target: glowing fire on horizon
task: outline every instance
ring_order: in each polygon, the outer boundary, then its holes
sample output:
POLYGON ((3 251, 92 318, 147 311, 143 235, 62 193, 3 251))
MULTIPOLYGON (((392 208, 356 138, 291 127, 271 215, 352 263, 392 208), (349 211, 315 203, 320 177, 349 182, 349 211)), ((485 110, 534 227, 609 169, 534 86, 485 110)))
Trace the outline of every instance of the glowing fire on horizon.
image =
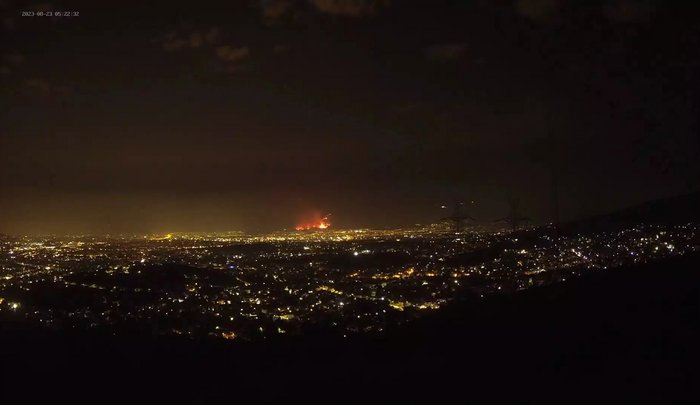
POLYGON ((298 231, 319 229, 320 230, 330 228, 331 224, 328 217, 332 214, 328 214, 322 217, 320 214, 315 214, 313 218, 309 221, 306 221, 298 225, 294 228, 298 231))

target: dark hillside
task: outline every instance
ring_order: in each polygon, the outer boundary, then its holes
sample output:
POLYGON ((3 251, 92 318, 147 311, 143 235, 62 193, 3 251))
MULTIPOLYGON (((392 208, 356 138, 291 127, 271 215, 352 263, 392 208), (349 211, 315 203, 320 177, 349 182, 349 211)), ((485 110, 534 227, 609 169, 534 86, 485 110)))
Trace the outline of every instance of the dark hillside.
POLYGON ((641 224, 650 225, 679 225, 700 222, 700 191, 689 194, 651 201, 611 213, 562 224, 561 229, 566 234, 607 231, 612 231, 641 224))
POLYGON ((27 329, 21 324, 4 321, 0 349, 3 395, 10 398, 45 397, 56 398, 158 400, 188 401, 192 400, 233 401, 245 398, 260 400, 294 398, 298 400, 378 401, 447 400, 458 402, 505 399, 535 403, 545 400, 571 402, 649 401, 666 403, 697 398, 700 321, 700 256, 692 255, 654 264, 598 273, 580 279, 518 293, 481 299, 469 298, 410 325, 390 330, 384 338, 339 338, 318 335, 248 344, 213 341, 190 341, 167 339, 145 340, 86 335, 57 334, 27 329))

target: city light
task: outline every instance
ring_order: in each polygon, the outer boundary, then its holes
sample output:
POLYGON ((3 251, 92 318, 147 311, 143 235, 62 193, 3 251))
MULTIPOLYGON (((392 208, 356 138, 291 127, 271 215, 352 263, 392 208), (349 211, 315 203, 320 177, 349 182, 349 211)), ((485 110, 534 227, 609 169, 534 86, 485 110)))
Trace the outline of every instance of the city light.
POLYGON ((150 326, 153 318, 167 319, 158 333, 243 339, 256 339, 272 333, 298 334, 307 323, 322 322, 338 326, 346 333, 380 333, 389 323, 420 316, 441 308, 464 294, 506 294, 542 285, 569 280, 590 271, 608 269, 681 255, 699 249, 699 227, 690 224, 679 226, 636 226, 614 231, 552 239, 549 234, 536 229, 515 233, 478 229, 456 235, 447 227, 436 225, 388 230, 315 230, 249 235, 238 232, 214 233, 171 233, 167 238, 126 235, 116 238, 83 237, 5 238, 0 243, 0 305, 46 326, 58 324, 119 330, 121 324, 134 323, 150 326), (62 290, 74 296, 95 296, 70 311, 34 300, 38 293, 48 296, 62 290))

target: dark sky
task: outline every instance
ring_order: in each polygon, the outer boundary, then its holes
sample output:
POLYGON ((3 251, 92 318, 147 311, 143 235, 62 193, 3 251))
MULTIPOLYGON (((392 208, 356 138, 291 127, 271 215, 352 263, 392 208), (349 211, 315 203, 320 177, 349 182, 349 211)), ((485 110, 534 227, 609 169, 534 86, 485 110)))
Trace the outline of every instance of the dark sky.
POLYGON ((0 0, 0 233, 214 230, 263 230, 289 228, 311 211, 331 212, 336 227, 391 226, 428 222, 445 215, 438 206, 455 197, 472 201, 471 215, 486 221, 504 215, 508 196, 519 198, 522 211, 539 221, 549 220, 550 167, 556 168, 560 185, 562 218, 568 219, 603 212, 646 200, 692 191, 700 184, 700 20, 688 1, 443 0, 390 0, 144 1, 138 2, 66 1, 41 4, 0 0), (22 11, 79 12, 71 17, 22 16, 22 11))

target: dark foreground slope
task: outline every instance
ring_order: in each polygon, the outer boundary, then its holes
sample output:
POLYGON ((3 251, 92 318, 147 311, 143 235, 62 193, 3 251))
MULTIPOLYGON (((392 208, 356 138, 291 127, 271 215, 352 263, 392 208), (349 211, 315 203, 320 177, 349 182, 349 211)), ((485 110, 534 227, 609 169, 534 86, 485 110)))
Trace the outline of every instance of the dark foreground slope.
POLYGON ((340 339, 318 335, 259 343, 197 342, 164 339, 148 341, 37 332, 4 322, 0 350, 0 401, 36 399, 101 402, 127 400, 134 403, 171 401, 193 403, 206 402, 237 403, 246 399, 339 402, 407 401, 490 402, 504 400, 522 402, 657 402, 697 402, 700 329, 700 256, 696 255, 639 267, 598 273, 576 280, 506 296, 465 300, 409 326, 394 329, 381 339, 340 339))

